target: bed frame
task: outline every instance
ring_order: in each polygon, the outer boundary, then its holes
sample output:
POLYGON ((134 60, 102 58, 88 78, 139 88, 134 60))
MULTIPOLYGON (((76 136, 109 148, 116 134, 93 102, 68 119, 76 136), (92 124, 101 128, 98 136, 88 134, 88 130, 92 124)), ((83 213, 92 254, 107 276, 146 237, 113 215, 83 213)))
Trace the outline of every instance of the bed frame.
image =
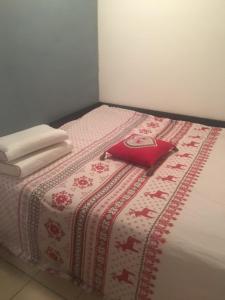
POLYGON ((64 117, 58 120, 54 121, 50 123, 51 126, 57 128, 66 123, 79 118, 81 117, 92 110, 102 105, 108 105, 114 107, 118 107, 120 108, 134 110, 143 113, 154 115, 154 116, 168 118, 176 120, 180 120, 189 121, 194 123, 198 123, 214 127, 220 127, 225 128, 225 121, 211 119, 198 117, 194 116, 190 116, 184 115, 165 112, 158 111, 141 108, 126 106, 108 103, 100 102, 98 102, 94 104, 84 108, 71 114, 64 117))

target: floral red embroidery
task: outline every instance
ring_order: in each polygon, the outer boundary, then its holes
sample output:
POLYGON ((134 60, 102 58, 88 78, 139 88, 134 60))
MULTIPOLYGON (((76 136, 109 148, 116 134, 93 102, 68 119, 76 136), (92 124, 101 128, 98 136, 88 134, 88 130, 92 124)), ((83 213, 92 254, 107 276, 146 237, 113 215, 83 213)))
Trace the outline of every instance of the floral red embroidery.
POLYGON ((64 210, 66 206, 70 205, 72 203, 72 199, 73 195, 68 193, 65 191, 61 191, 61 192, 53 194, 52 197, 52 207, 53 207, 61 211, 63 211, 64 210))
POLYGON ((60 252, 51 247, 48 247, 48 249, 46 251, 47 256, 52 260, 53 260, 58 263, 63 263, 63 260, 60 254, 60 252))
POLYGON ((62 240, 61 239, 65 234, 62 229, 59 223, 54 221, 50 219, 49 219, 47 223, 45 223, 45 226, 48 232, 49 236, 50 237, 56 239, 58 241, 62 240))
POLYGON ((74 183, 73 185, 78 187, 82 189, 86 188, 93 185, 93 179, 89 178, 85 176, 81 176, 83 177, 76 178, 74 179, 74 183))
POLYGON ((101 163, 92 164, 92 171, 94 171, 100 173, 105 172, 109 170, 109 166, 100 162, 101 163))

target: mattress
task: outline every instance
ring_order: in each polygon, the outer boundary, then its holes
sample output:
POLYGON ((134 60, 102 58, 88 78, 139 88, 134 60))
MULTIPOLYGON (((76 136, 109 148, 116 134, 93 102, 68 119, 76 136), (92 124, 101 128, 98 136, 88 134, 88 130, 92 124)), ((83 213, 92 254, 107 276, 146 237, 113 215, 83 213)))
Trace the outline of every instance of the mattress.
POLYGON ((22 180, 0 175, 0 243, 17 256, 36 264, 50 273, 60 276, 69 276, 87 288, 97 291, 107 299, 120 300, 224 300, 225 290, 224 280, 225 274, 225 129, 209 127, 204 125, 162 118, 118 108, 113 108, 103 105, 79 119, 66 124, 62 128, 67 131, 75 147, 72 153, 34 174, 22 180), (114 159, 100 160, 100 155, 112 145, 134 133, 156 137, 176 144, 179 151, 169 157, 156 171, 152 177, 147 177, 145 168, 114 159))

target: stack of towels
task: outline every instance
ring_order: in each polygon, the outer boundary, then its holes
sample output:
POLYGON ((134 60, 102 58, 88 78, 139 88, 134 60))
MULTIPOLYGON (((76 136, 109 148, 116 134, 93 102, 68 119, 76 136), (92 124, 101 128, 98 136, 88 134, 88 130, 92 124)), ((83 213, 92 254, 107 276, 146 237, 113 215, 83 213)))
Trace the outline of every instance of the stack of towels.
POLYGON ((63 130, 59 129, 55 129, 47 125, 43 124, 12 134, 6 136, 0 137, 0 173, 21 178, 25 177, 45 167, 54 161, 71 152, 73 147, 71 142, 69 141, 67 133, 63 130))

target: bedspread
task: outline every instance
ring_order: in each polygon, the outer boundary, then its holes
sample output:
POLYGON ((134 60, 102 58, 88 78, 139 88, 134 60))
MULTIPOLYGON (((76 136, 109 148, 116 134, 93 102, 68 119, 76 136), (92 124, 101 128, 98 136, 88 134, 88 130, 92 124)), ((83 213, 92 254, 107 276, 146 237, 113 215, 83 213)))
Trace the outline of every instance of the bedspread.
POLYGON ((123 300, 223 300, 225 293, 224 281, 225 273, 225 161, 225 130, 182 121, 177 121, 152 116, 118 108, 111 108, 104 105, 81 118, 62 126, 68 133, 75 147, 72 153, 29 177, 21 180, 0 175, 0 243, 9 249, 16 255, 34 263, 54 274, 67 274, 82 284, 105 295, 106 299, 123 300), (157 170, 152 177, 146 177, 146 169, 114 159, 100 160, 100 155, 116 142, 123 139, 133 133, 139 133, 169 141, 176 144, 179 150, 176 154, 171 155, 157 170))

